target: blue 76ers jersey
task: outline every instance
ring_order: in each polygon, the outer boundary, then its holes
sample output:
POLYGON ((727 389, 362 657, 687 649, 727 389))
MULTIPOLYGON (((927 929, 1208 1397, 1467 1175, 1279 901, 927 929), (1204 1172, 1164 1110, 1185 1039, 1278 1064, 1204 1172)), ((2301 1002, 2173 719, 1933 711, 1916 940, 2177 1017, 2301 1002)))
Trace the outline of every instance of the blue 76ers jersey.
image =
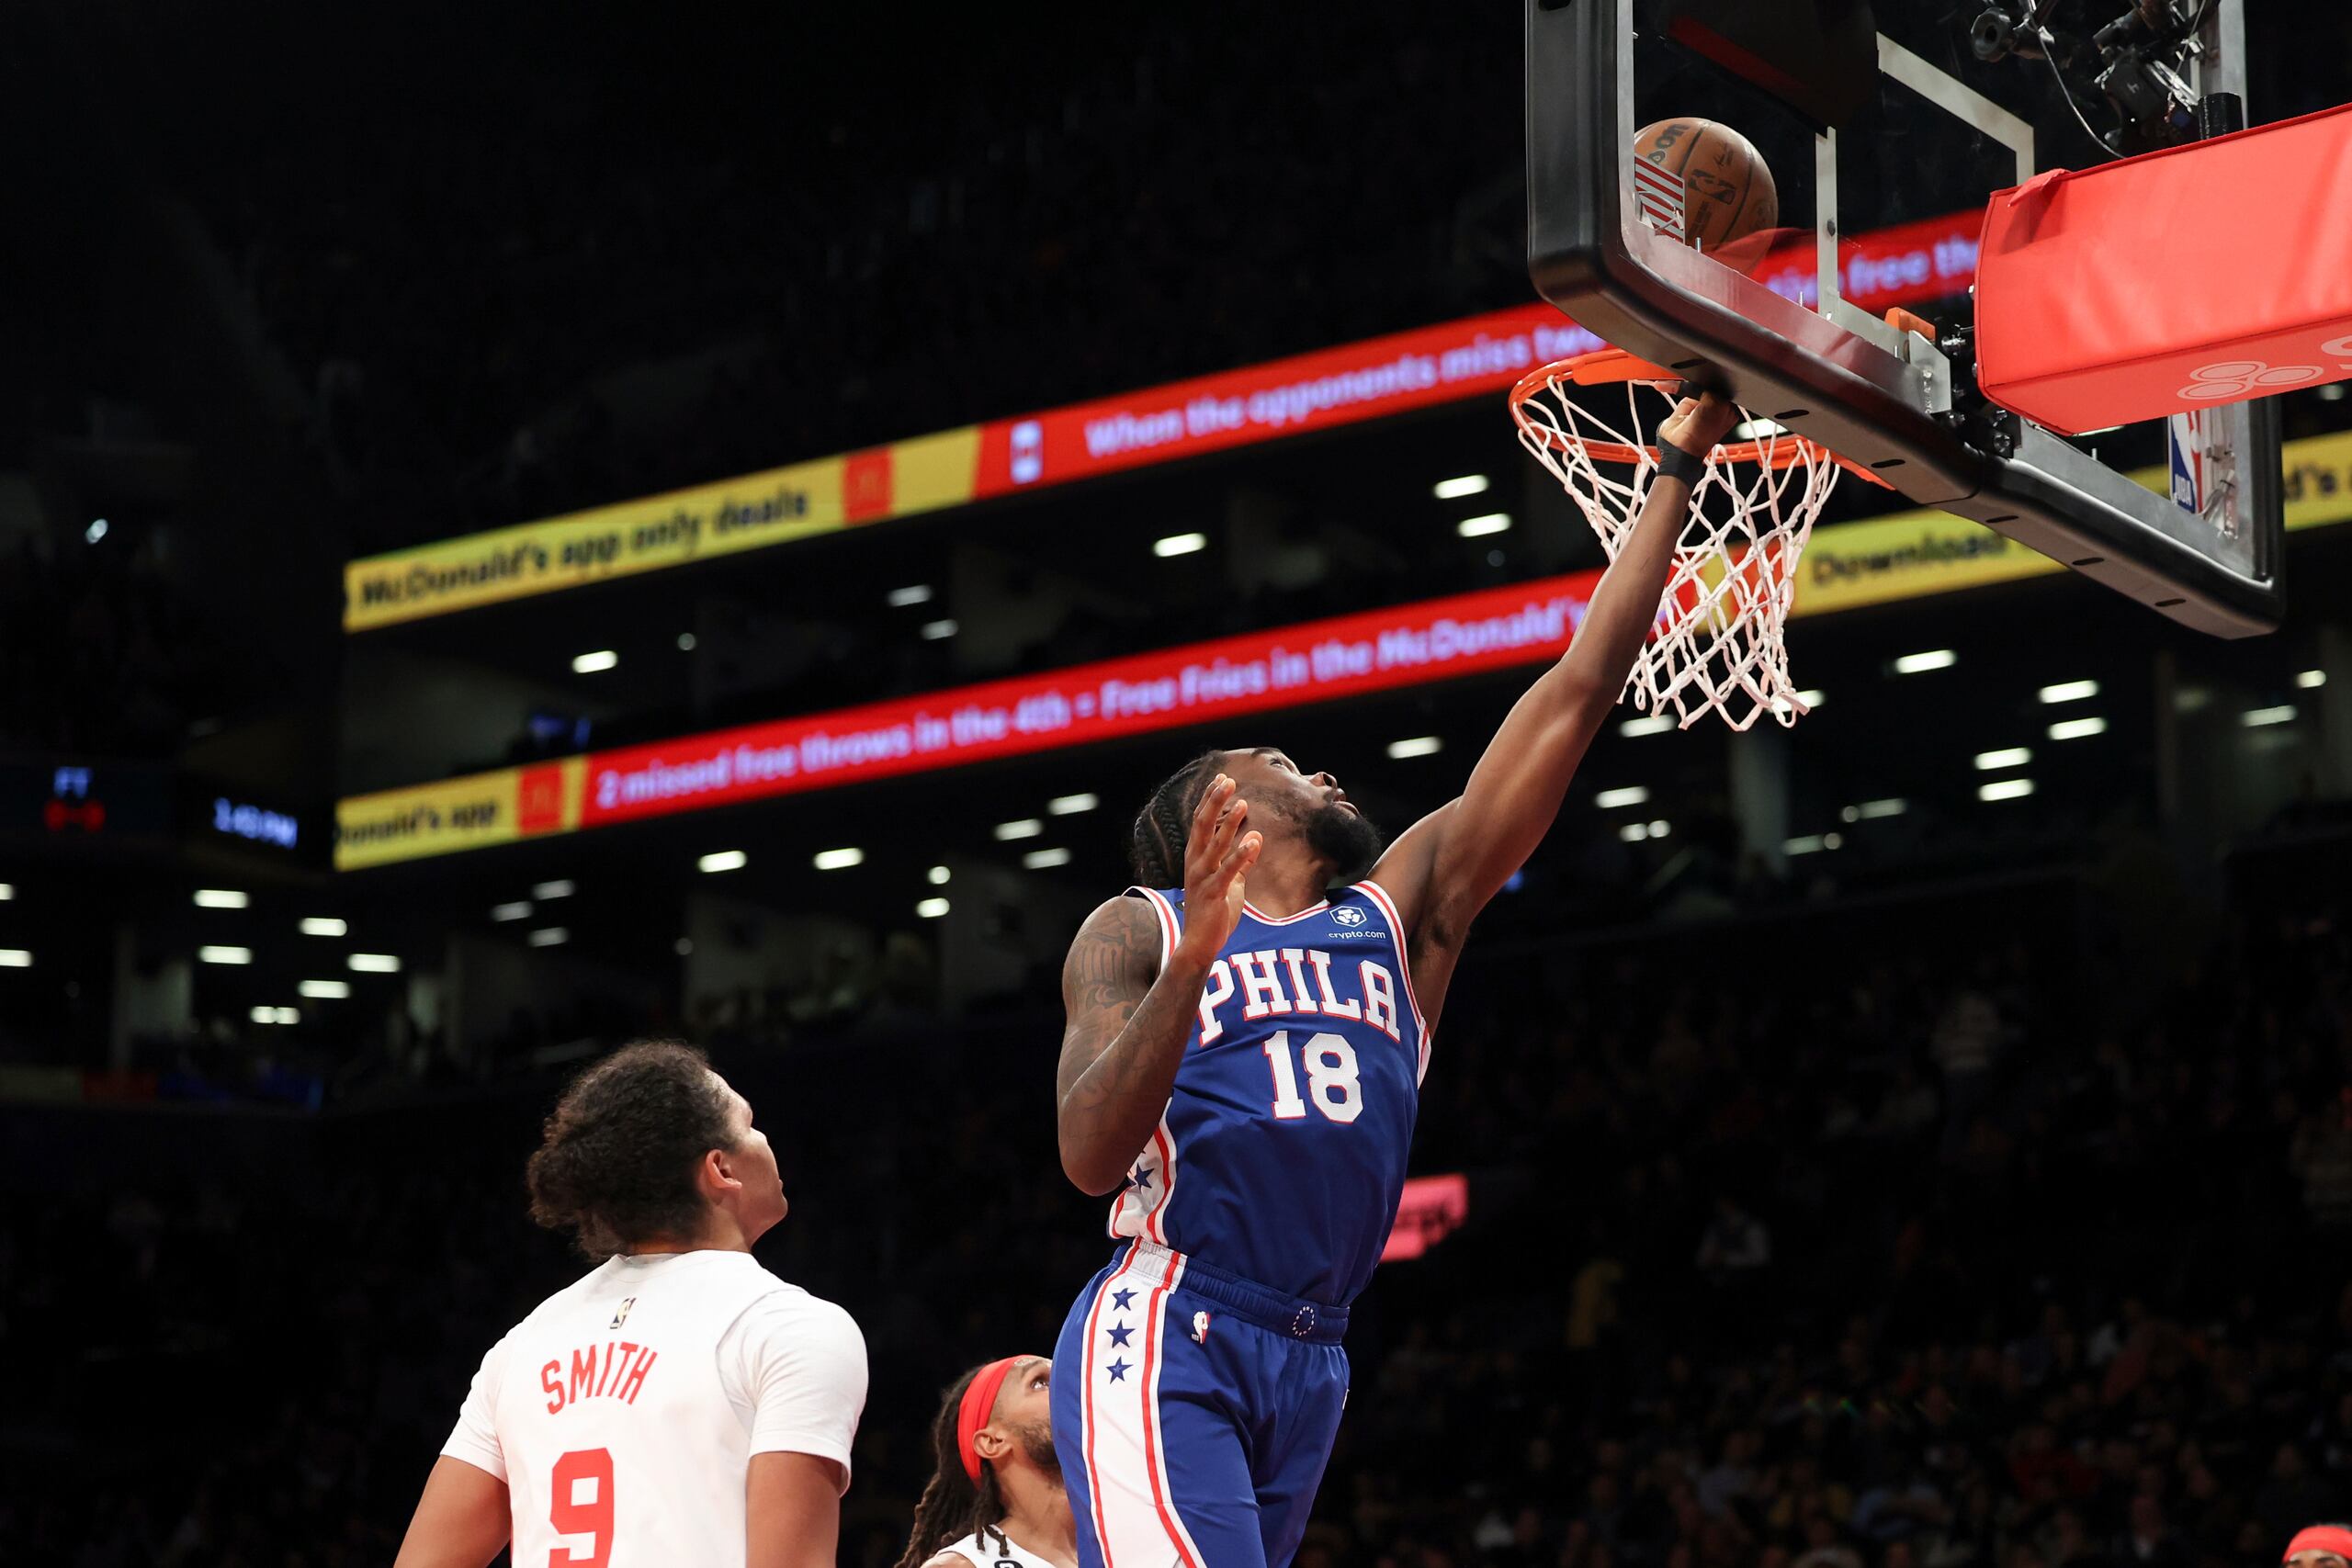
MULTIPOLYGON (((1168 1108, 1110 1215, 1111 1235, 1156 1242, 1291 1296, 1343 1306, 1363 1288, 1379 1259, 1396 1216, 1430 1043, 1409 979, 1403 926, 1387 891, 1368 881, 1289 918, 1272 919, 1248 906, 1209 973, 1168 1108)), ((1163 965, 1182 930, 1182 890, 1129 889, 1152 904, 1161 921, 1163 965)))

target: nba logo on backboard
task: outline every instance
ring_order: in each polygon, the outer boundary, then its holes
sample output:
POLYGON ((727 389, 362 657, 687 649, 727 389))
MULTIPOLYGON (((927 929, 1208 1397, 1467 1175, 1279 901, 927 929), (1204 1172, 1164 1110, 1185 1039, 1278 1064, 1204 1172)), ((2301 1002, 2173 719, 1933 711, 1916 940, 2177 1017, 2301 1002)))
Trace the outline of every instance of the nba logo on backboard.
POLYGON ((1041 423, 1034 419, 1015 423, 1011 432, 1011 479, 1016 485, 1033 483, 1041 477, 1043 463, 1043 435, 1041 423))
POLYGON ((2170 493, 2175 504, 2193 515, 2203 516, 2208 491, 2206 411, 2193 410, 2170 415, 2167 423, 2167 439, 2170 493))

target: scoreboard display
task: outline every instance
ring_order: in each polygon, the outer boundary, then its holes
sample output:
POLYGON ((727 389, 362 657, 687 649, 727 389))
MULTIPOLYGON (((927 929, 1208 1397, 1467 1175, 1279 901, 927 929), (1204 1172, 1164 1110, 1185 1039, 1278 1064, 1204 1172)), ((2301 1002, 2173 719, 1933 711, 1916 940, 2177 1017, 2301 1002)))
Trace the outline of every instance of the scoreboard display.
POLYGON ((136 840, 166 840, 176 835, 175 770, 161 764, 94 761, 0 761, 0 834, 11 839, 44 838, 69 844, 77 840, 113 842, 136 840))
POLYGON ((0 841, 19 852, 72 854, 78 850, 165 851, 182 847, 243 852, 272 857, 300 857, 322 850, 313 821, 288 802, 254 798, 251 791, 187 776, 169 764, 98 759, 0 760, 0 841))

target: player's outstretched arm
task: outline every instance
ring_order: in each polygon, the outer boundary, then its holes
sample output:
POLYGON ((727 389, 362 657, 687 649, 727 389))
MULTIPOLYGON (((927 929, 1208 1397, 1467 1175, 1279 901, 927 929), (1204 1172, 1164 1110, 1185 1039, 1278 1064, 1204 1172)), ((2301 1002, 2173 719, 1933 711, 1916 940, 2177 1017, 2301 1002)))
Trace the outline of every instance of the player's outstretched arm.
POLYGON ((1083 923, 1067 956, 1063 979, 1067 1027, 1057 1081, 1058 1141, 1063 1168, 1073 1184, 1092 1196, 1116 1189, 1147 1144, 1167 1106, 1210 966, 1238 923, 1244 897, 1244 879, 1263 844, 1260 834, 1242 831, 1248 809, 1230 778, 1220 773, 1204 796, 1190 828, 1185 856, 1185 917, 1182 935, 1161 966, 1159 918, 1140 900, 1122 896, 1103 903, 1083 923))
POLYGON ((462 1460, 445 1456, 436 1460, 395 1562, 395 1568, 484 1568, 507 1546, 510 1530, 508 1487, 503 1480, 462 1460))
MULTIPOLYGON (((1462 795, 1399 837, 1374 874, 1396 899, 1412 934, 1416 986, 1425 1008, 1435 1013, 1466 927, 1549 831, 1577 763, 1623 690, 1633 661, 1657 613, 1691 499, 1687 483, 1659 473, 1623 550, 1604 573, 1567 652, 1516 703, 1475 768, 1462 795)), ((1693 454, 1710 453, 1738 415, 1736 405, 1709 395, 1681 400, 1660 427, 1660 438, 1693 454)))

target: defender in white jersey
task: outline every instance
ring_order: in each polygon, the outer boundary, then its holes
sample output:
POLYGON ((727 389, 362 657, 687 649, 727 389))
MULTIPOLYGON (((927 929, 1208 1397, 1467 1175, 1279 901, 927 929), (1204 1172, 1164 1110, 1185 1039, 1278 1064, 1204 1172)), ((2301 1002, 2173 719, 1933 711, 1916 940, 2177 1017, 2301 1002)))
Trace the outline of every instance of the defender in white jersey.
POLYGON ((1051 1360, 1039 1356, 1015 1356, 985 1364, 964 1374, 947 1391, 932 1429, 937 1466, 920 1500, 909 1541, 897 1568, 1078 1568, 1075 1529, 1050 1427, 1051 1360))
POLYGON ((641 1568, 682 1562, 710 1568, 831 1568, 866 1381, 865 1344, 844 1311, 773 1276, 750 1256, 751 1245, 787 1212, 775 1161, 746 1103, 692 1048, 673 1041, 629 1044, 582 1073, 558 1103, 528 1172, 534 1218, 573 1233, 600 1267, 535 1309, 485 1356, 411 1524, 395 1568, 481 1568, 511 1543, 513 1562, 537 1568, 641 1568))

